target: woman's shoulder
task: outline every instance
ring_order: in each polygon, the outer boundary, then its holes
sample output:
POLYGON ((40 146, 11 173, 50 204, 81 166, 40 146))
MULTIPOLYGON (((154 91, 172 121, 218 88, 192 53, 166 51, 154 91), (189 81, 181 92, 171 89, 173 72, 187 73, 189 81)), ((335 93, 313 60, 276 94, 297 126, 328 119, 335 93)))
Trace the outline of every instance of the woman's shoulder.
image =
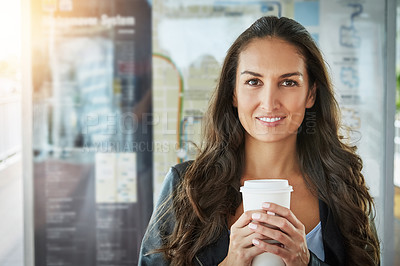
POLYGON ((183 177, 188 168, 193 162, 193 160, 189 160, 175 165, 176 166, 171 167, 171 171, 180 179, 183 177))
POLYGON ((161 191, 161 195, 162 197, 167 195, 174 191, 178 185, 182 180, 183 176, 184 176, 186 171, 193 161, 185 161, 185 162, 177 164, 171 167, 165 177, 161 191))

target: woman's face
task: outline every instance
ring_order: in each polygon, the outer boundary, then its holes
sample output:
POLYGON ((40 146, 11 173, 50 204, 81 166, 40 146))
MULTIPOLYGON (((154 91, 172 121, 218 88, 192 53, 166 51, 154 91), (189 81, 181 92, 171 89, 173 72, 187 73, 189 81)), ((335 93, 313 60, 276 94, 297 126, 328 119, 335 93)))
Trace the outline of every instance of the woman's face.
POLYGON ((308 93, 308 77, 304 60, 296 47, 287 42, 280 39, 267 37, 262 39, 256 39, 250 42, 240 54, 238 64, 236 76, 236 83, 233 104, 237 108, 240 121, 247 133, 245 138, 265 142, 274 142, 283 140, 289 138, 296 138, 297 131, 303 120, 306 108, 310 108, 314 103, 313 93, 308 93))

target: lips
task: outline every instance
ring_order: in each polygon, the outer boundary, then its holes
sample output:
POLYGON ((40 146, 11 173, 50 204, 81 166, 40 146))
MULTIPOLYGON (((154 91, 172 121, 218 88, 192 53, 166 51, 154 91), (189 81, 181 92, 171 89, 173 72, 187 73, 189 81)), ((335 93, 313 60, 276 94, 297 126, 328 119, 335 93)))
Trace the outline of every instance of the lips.
POLYGON ((271 127, 276 126, 282 122, 286 117, 287 116, 260 116, 255 118, 260 121, 263 124, 271 127))

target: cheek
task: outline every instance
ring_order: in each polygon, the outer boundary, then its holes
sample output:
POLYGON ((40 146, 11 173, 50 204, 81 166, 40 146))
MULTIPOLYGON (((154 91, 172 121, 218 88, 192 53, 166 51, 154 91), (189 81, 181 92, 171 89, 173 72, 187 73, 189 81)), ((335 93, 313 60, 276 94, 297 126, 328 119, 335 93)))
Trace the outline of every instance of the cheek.
POLYGON ((252 119, 253 112, 256 107, 256 105, 254 102, 254 98, 250 97, 246 95, 239 95, 241 94, 237 95, 237 109, 240 122, 245 129, 250 127, 252 119))
POLYGON ((296 110, 303 110, 303 112, 304 112, 306 105, 306 95, 300 94, 291 94, 293 95, 288 95, 284 97, 285 105, 287 108, 287 109, 295 111, 296 110))
POLYGON ((304 117, 305 111, 305 99, 300 98, 303 96, 297 96, 299 97, 288 99, 286 99, 286 102, 285 106, 288 111, 289 111, 291 119, 290 120, 296 125, 300 124, 302 121, 304 117))
POLYGON ((238 93, 240 94, 237 94, 237 104, 238 110, 242 110, 243 111, 251 109, 256 105, 255 97, 251 95, 242 93, 243 94, 238 93))
POLYGON ((305 103, 301 101, 295 100, 293 101, 292 101, 288 107, 291 110, 295 112, 304 112, 305 110, 305 103))

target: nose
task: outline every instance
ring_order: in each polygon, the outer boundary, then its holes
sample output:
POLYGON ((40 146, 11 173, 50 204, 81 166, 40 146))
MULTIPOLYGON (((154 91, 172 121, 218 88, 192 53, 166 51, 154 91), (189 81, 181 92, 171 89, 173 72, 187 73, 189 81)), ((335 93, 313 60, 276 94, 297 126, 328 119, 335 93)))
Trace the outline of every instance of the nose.
POLYGON ((260 96, 260 107, 265 110, 268 111, 272 111, 279 108, 279 93, 278 88, 276 85, 272 84, 265 84, 261 91, 260 96))

